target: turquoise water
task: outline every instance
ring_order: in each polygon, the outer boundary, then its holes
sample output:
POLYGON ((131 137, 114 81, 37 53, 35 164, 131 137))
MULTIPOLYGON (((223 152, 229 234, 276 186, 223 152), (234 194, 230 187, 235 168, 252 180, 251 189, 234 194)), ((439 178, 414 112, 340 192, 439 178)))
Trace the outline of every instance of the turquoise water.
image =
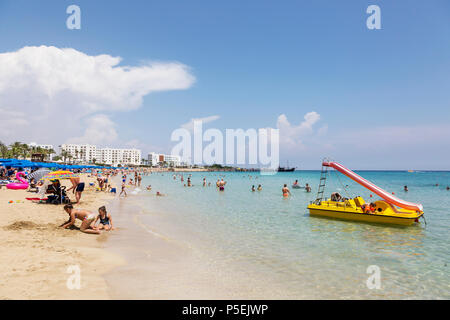
MULTIPOLYGON (((402 199, 423 204, 427 225, 421 220, 420 224, 408 227, 369 224, 310 217, 305 206, 315 199, 320 171, 298 171, 290 173, 279 173, 273 176, 266 176, 255 173, 192 173, 193 187, 184 187, 188 174, 184 174, 184 184, 178 177, 174 181, 172 173, 154 173, 143 178, 142 189, 150 183, 153 188, 151 192, 143 191, 135 197, 143 209, 142 222, 158 232, 187 243, 200 253, 204 262, 214 266, 214 270, 227 270, 241 280, 250 279, 259 281, 259 290, 267 293, 267 298, 381 298, 418 299, 450 298, 449 262, 450 192, 444 188, 450 184, 450 172, 393 172, 363 171, 358 173, 386 190, 393 192, 402 199), (369 265, 379 266, 381 273, 381 289, 368 289, 366 279, 371 275, 366 272, 369 265), (292 197, 284 199, 280 193, 284 183, 291 185, 297 178, 302 186, 307 182, 312 186, 312 193, 307 193, 302 189, 291 189, 292 197), (215 186, 217 179, 223 177, 227 184, 224 192, 218 192, 215 186), (250 192, 251 185, 264 187, 262 191, 250 192), (211 187, 202 187, 202 180, 205 176, 211 187), (155 191, 159 191, 167 196, 156 198, 155 191), (408 185, 409 192, 403 192, 403 185, 408 185)), ((337 191, 344 195, 353 196, 360 195, 369 200, 370 192, 344 176, 333 171, 329 174, 325 195, 337 191)))

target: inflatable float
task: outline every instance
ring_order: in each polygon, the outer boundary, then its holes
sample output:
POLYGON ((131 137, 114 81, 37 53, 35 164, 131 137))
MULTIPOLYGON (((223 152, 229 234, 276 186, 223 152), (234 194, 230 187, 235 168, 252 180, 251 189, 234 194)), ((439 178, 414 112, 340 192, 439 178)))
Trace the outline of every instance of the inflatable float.
POLYGON ((17 190, 23 189, 27 189, 29 186, 28 182, 22 178, 21 177, 21 176, 25 176, 25 173, 23 172, 17 172, 16 175, 16 179, 20 181, 22 183, 10 183, 6 185, 7 190, 8 189, 17 190))
POLYGON ((348 220, 401 225, 411 225, 420 220, 418 219, 424 215, 422 204, 411 203, 398 198, 336 162, 323 162, 322 174, 317 196, 316 200, 307 207, 311 215, 327 217, 348 220), (343 198, 338 201, 335 199, 323 199, 323 195, 325 187, 326 173, 325 168, 331 167, 338 171, 379 196, 383 199, 366 204, 362 197, 356 197, 352 199, 343 198))

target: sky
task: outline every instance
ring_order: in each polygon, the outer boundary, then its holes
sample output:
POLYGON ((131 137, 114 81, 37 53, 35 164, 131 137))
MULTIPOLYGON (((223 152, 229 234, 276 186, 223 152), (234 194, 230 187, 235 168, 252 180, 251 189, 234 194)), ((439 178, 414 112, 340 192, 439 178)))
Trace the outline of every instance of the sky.
POLYGON ((17 141, 59 145, 63 143, 89 143, 101 146, 140 148, 145 154, 151 151, 169 153, 175 144, 170 138, 176 128, 189 127, 192 119, 204 119, 204 128, 230 129, 280 128, 280 161, 301 169, 320 169, 321 159, 328 157, 355 169, 391 169, 450 170, 450 1, 262 1, 161 1, 80 1, 45 1, 0 0, 0 141, 7 143, 17 141), (81 29, 69 30, 66 25, 68 5, 77 4, 81 10, 81 29), (366 11, 369 5, 378 5, 381 12, 381 29, 367 29, 366 21, 370 15, 366 11))

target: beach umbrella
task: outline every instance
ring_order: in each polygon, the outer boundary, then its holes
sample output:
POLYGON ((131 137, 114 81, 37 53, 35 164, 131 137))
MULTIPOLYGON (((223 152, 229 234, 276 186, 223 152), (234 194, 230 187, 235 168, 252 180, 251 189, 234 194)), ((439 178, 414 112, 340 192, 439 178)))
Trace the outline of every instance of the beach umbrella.
POLYGON ((43 177, 52 172, 51 171, 51 170, 45 168, 41 168, 36 171, 28 175, 28 179, 32 180, 30 179, 34 178, 36 182, 37 181, 41 180, 43 177))
POLYGON ((49 173, 42 178, 44 180, 63 179, 68 179, 73 177, 77 177, 78 175, 70 171, 55 171, 49 173))

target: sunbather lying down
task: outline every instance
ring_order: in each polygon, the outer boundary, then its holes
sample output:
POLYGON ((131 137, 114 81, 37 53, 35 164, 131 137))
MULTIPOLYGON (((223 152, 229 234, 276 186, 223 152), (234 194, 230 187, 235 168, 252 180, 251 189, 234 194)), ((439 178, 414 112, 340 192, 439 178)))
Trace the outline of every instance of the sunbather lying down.
POLYGON ((74 209, 71 204, 64 205, 64 209, 69 215, 69 220, 59 226, 67 229, 74 225, 76 219, 83 221, 80 227, 80 231, 91 234, 99 234, 101 232, 91 226, 93 222, 97 219, 95 214, 87 210, 81 209, 74 209))

